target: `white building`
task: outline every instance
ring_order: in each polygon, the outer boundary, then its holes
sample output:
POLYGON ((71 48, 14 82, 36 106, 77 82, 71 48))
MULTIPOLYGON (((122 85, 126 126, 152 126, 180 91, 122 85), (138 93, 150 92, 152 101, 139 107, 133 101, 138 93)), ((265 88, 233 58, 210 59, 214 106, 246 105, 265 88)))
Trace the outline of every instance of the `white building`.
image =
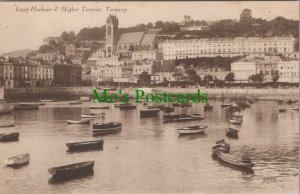
POLYGON ((278 82, 298 83, 299 83, 299 61, 280 61, 282 62, 278 62, 278 67, 279 77, 278 82))
POLYGON ((98 58, 96 64, 98 66, 110 65, 111 66, 118 66, 120 65, 119 61, 119 57, 115 56, 111 57, 98 58))
POLYGON ((132 59, 133 61, 148 60, 153 60, 153 61, 157 60, 157 51, 155 50, 141 50, 133 52, 132 53, 132 59))
POLYGON ((269 37, 265 38, 259 37, 237 37, 235 38, 214 38, 210 39, 206 38, 200 39, 169 40, 159 43, 159 47, 162 51, 164 60, 169 60, 189 58, 206 57, 213 57, 218 56, 229 57, 243 55, 248 55, 253 54, 257 56, 263 55, 267 53, 280 53, 285 55, 295 52, 295 45, 296 39, 292 37, 269 37))
POLYGON ((237 62, 231 63, 231 70, 234 74, 234 79, 237 81, 248 81, 249 77, 249 76, 257 74, 256 73, 256 65, 255 61, 239 61, 241 62, 237 62))
POLYGON ((151 75, 151 83, 152 83, 156 84, 161 83, 165 81, 171 82, 175 82, 176 80, 174 76, 173 76, 171 72, 158 72, 153 75, 151 75))
POLYGON ((153 61, 142 61, 144 62, 139 63, 141 62, 136 62, 134 66, 133 67, 133 75, 135 76, 139 76, 141 73, 146 72, 150 75, 152 75, 154 73, 153 66, 154 65, 153 61))

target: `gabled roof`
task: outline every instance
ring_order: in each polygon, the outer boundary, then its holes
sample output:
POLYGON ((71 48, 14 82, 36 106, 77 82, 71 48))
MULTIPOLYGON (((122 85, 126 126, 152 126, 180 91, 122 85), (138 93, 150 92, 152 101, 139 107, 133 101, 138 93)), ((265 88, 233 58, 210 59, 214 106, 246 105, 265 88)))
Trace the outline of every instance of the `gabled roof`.
POLYGON ((144 32, 133 32, 131 33, 125 33, 121 34, 121 36, 118 42, 118 44, 124 44, 133 43, 140 44, 144 35, 144 32))
POLYGON ((141 44, 143 45, 148 44, 153 44, 154 41, 156 37, 156 34, 154 33, 150 33, 152 34, 145 34, 141 44))

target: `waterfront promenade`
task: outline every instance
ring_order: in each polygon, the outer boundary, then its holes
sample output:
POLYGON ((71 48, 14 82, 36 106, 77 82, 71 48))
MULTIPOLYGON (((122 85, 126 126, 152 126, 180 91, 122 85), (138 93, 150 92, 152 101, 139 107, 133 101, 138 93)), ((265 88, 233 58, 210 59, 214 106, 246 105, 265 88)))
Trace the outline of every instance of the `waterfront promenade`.
MULTIPOLYGON (((266 100, 289 99, 299 99, 299 88, 278 89, 268 88, 258 88, 260 89, 252 88, 209 88, 201 87, 197 88, 195 87, 191 88, 159 87, 150 88, 144 87, 139 88, 133 87, 128 88, 122 88, 122 93, 128 93, 131 97, 135 97, 136 93, 136 89, 143 89, 147 93, 161 93, 165 92, 172 93, 196 93, 199 88, 201 93, 206 91, 209 98, 213 99, 216 98, 221 98, 223 93, 224 98, 242 98, 247 97, 252 98, 256 100, 266 100)), ((53 87, 49 88, 23 88, 5 89, 4 93, 4 97, 6 101, 24 101, 44 99, 49 99, 68 100, 77 99, 81 96, 92 96, 92 87, 53 87)), ((108 91, 111 93, 118 93, 115 91, 108 91)))

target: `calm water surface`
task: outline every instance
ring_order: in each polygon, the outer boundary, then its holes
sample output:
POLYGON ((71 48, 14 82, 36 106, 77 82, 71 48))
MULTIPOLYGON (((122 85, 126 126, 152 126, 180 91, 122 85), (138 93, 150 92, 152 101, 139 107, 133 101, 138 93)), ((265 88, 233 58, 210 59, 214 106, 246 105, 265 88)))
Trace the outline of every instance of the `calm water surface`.
MULTIPOLYGON (((160 112, 160 118, 139 118, 139 111, 134 110, 124 111, 114 108, 107 110, 97 110, 93 112, 106 112, 106 121, 119 121, 123 123, 122 131, 118 134, 109 135, 104 137, 104 149, 100 151, 67 154, 65 143, 95 139, 100 138, 92 136, 91 125, 66 125, 66 119, 80 119, 81 114, 90 113, 90 102, 82 105, 68 105, 68 102, 50 102, 43 106, 37 111, 22 111, 16 112, 11 116, 1 116, 0 123, 15 122, 17 127, 11 128, 0 128, 1 133, 16 131, 20 131, 20 142, 0 143, 0 193, 133 193, 263 193, 297 193, 298 183, 298 112, 290 110, 291 105, 278 105, 273 102, 256 102, 248 109, 243 110, 244 120, 239 133, 239 140, 230 140, 232 152, 249 156, 255 164, 254 169, 254 174, 247 174, 223 165, 211 158, 211 149, 215 141, 225 137, 225 129, 228 125, 229 114, 220 107, 221 101, 212 101, 213 111, 203 111, 203 105, 195 105, 188 109, 187 113, 199 113, 205 115, 206 119, 199 122, 163 124, 161 118, 164 113, 160 112), (87 160, 95 160, 94 175, 58 184, 47 183, 52 176, 47 172, 48 168, 87 160), (16 169, 5 167, 3 162, 6 157, 27 153, 31 153, 31 160, 29 165, 16 169), (179 137, 176 128, 192 125, 200 123, 209 125, 205 134, 179 137), (263 177, 276 177, 276 183, 263 183, 263 177), (278 106, 287 107, 287 112, 283 113, 278 112, 278 106)), ((144 108, 140 103, 137 109, 144 108)), ((180 112, 181 108, 176 108, 176 112, 180 112)))

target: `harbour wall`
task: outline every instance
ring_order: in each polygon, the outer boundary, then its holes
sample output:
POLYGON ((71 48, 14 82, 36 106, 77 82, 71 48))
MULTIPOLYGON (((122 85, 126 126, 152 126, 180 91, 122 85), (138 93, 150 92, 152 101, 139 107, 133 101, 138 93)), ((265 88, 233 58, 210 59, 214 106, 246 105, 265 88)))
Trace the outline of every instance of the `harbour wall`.
MULTIPOLYGON (((135 98, 136 94, 136 89, 142 89, 145 91, 145 95, 151 93, 165 93, 163 92, 172 93, 197 93, 198 88, 201 93, 205 91, 208 95, 208 99, 221 98, 223 92, 223 97, 232 99, 237 98, 243 98, 248 97, 257 100, 266 100, 289 99, 293 99, 295 100, 299 98, 299 88, 278 89, 268 88, 269 89, 263 88, 259 89, 251 88, 203 88, 205 87, 197 88, 178 88, 158 87, 153 88, 126 88, 122 89, 122 94, 128 93, 130 97, 135 98)), ((22 88, 4 89, 4 97, 5 101, 11 102, 20 101, 33 101, 43 99, 68 100, 78 100, 80 96, 87 96, 92 97, 92 87, 55 87, 47 88, 38 87, 34 88, 22 88)), ((110 91, 107 93, 119 93, 116 91, 110 91)))

